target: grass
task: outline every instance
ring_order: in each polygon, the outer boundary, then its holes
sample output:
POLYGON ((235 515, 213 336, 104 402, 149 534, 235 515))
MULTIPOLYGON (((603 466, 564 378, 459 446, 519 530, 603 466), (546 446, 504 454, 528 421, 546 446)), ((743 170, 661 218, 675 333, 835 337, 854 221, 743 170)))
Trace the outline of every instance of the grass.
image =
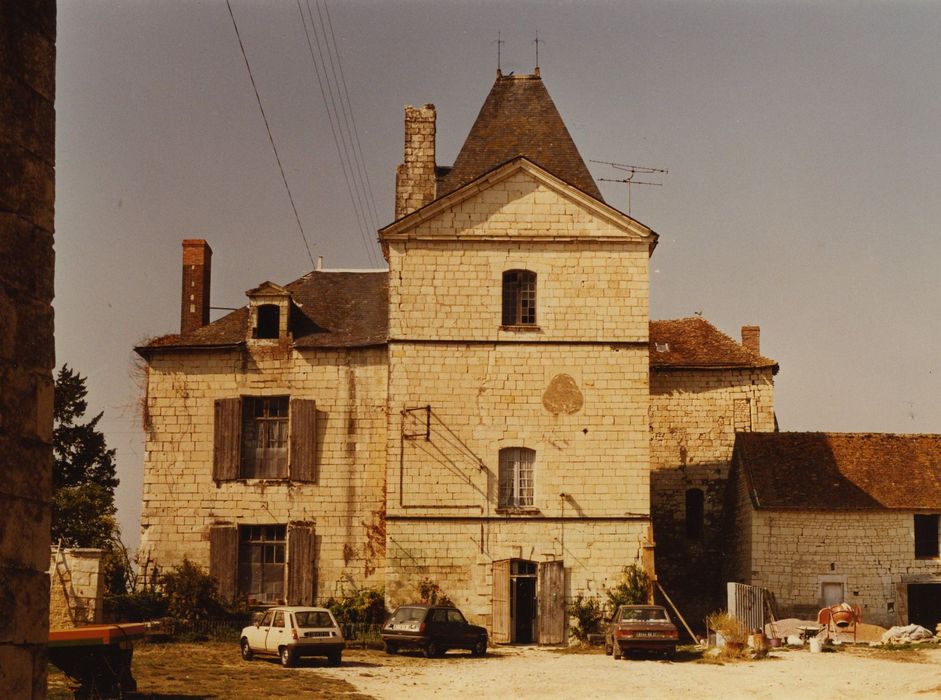
MULTIPOLYGON (((238 647, 234 643, 207 642, 203 643, 138 644, 134 651, 133 672, 139 691, 124 697, 152 700, 189 700, 213 698, 239 700, 254 700, 258 698, 294 698, 316 689, 317 698, 355 700, 368 700, 369 696, 358 694, 352 684, 316 672, 316 667, 324 663, 323 658, 304 659, 298 668, 284 669, 274 660, 262 659, 246 662, 240 658, 238 647)), ((71 700, 72 696, 69 686, 75 685, 50 664, 47 688, 49 700, 71 700)))

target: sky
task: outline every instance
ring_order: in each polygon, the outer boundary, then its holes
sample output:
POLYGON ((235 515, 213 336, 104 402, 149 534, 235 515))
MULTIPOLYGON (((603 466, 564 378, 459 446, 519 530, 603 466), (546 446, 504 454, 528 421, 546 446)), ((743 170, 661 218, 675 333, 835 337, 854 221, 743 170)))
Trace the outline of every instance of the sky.
MULTIPOLYGON (((438 164, 452 163, 495 78, 499 50, 502 72, 532 73, 538 45, 541 75, 584 159, 647 166, 670 171, 631 191, 631 215, 661 235, 651 262, 651 319, 701 315, 737 340, 742 325, 761 325, 761 351, 781 364, 775 387, 776 412, 781 430, 941 433, 941 322, 939 316, 941 257, 941 88, 941 2, 891 2, 719 0, 536 2, 372 0, 231 0, 232 10, 312 256, 330 269, 383 267, 374 229, 392 222, 395 167, 402 159, 404 105, 436 104, 438 164), (375 215, 365 236, 344 176, 298 6, 329 13, 375 215)), ((104 411, 100 426, 117 452, 119 523, 132 550, 138 542, 145 437, 140 429, 140 362, 132 347, 179 328, 182 238, 206 238, 212 248, 212 306, 237 307, 246 304, 245 291, 266 280, 286 284, 313 268, 293 212, 224 0, 59 0, 57 53, 56 358, 88 377, 90 415, 104 411)), ((626 185, 598 182, 607 203, 627 211, 626 185)), ((594 179, 625 177, 610 166, 588 163, 594 179)))

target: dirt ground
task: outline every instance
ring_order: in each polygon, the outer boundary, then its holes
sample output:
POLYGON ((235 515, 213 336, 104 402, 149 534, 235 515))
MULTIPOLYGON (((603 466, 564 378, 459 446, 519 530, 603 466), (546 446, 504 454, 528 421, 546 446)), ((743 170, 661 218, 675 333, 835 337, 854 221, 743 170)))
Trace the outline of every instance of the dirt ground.
MULTIPOLYGON (((581 653, 532 647, 500 647, 481 659, 456 650, 437 660, 410 653, 389 656, 378 650, 346 650, 341 668, 330 668, 320 659, 304 660, 299 668, 283 669, 273 660, 242 661, 234 644, 192 644, 142 645, 135 651, 134 670, 140 692, 129 697, 156 700, 209 698, 232 699, 283 697, 357 700, 410 697, 443 700, 488 700, 492 698, 555 700, 625 697, 772 698, 793 697, 922 699, 941 696, 941 648, 886 650, 841 647, 837 652, 812 654, 806 650, 776 651, 766 660, 719 664, 706 662, 690 651, 681 651, 675 663, 650 659, 616 660, 599 652, 581 653)), ((55 700, 71 697, 64 676, 50 668, 49 697, 55 700)))

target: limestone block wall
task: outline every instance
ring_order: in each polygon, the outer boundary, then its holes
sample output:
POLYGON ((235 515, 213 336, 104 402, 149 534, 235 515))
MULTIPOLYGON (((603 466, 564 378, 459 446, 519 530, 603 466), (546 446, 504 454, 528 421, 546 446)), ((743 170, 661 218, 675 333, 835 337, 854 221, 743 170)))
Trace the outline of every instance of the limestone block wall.
POLYGON ((657 546, 657 570, 664 586, 689 617, 700 622, 706 614, 724 605, 724 587, 720 571, 723 522, 727 480, 736 431, 774 431, 773 377, 770 369, 721 369, 697 370, 656 368, 651 371, 650 392, 651 509, 657 546), (700 489, 703 494, 702 536, 689 538, 686 527, 686 494, 689 489, 700 489))
POLYGON ((44 698, 46 689, 46 642, 48 638, 48 559, 52 456, 54 338, 53 334, 54 258, 53 246, 55 179, 55 84, 56 0, 0 3, 0 167, 0 449, 3 477, 0 483, 0 601, 4 601, 0 622, 0 698, 44 698))
POLYGON ((103 600, 104 592, 102 562, 104 550, 91 548, 59 550, 53 546, 49 569, 50 589, 50 609, 49 616, 51 629, 68 629, 103 622, 103 600))
POLYGON ((396 176, 395 218, 397 219, 427 204, 434 199, 436 191, 436 163, 435 148, 436 126, 436 113, 434 105, 428 104, 418 108, 410 106, 405 107, 405 129, 404 162, 397 167, 396 176))
POLYGON ((760 510, 752 512, 750 579, 747 583, 768 588, 775 594, 782 616, 813 617, 822 605, 821 581, 844 582, 847 602, 861 606, 865 621, 886 626, 908 621, 897 616, 905 607, 904 583, 917 580, 941 581, 941 559, 915 559, 914 554, 914 521, 912 512, 886 511, 864 512, 783 511, 760 510))
POLYGON ((148 423, 143 494, 141 557, 163 567, 180 563, 185 556, 207 568, 209 564, 209 527, 215 524, 281 524, 301 520, 315 523, 317 597, 341 594, 346 586, 381 585, 384 563, 384 491, 387 363, 385 349, 293 351, 280 345, 258 345, 247 351, 158 354, 150 360, 146 402, 148 423), (284 395, 316 400, 318 441, 316 477, 313 483, 244 479, 216 483, 212 479, 214 400, 242 396, 284 395))

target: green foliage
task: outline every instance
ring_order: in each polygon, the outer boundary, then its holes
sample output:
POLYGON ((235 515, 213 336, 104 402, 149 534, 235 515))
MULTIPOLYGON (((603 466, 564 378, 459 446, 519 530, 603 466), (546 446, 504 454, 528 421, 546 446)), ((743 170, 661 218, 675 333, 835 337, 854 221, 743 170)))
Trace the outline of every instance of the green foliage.
POLYGON ((426 577, 419 582, 418 587, 419 596, 422 602, 431 605, 454 605, 449 597, 436 582, 426 577))
POLYGON ((138 622, 154 620, 165 617, 167 613, 167 599, 162 593, 151 590, 142 591, 120 594, 106 594, 104 598, 104 612, 106 620, 116 622, 138 622))
POLYGON ((608 610, 613 614, 620 605, 639 605, 648 603, 651 586, 651 582, 649 577, 642 567, 636 563, 623 567, 620 580, 616 586, 606 590, 608 610))
POLYGON ((571 601, 568 612, 571 617, 575 619, 575 624, 570 627, 570 632, 581 641, 587 641, 589 634, 596 631, 603 616, 603 608, 598 599, 593 597, 587 598, 580 593, 571 601))
POLYGON ((352 595, 341 599, 329 598, 324 605, 331 610, 338 622, 342 624, 349 623, 382 624, 387 616, 383 590, 364 588, 352 595))
POLYGON ((163 595, 166 599, 166 611, 169 616, 185 620, 195 620, 216 619, 225 615, 225 608, 218 596, 214 579, 198 565, 185 558, 182 563, 159 577, 163 595))

